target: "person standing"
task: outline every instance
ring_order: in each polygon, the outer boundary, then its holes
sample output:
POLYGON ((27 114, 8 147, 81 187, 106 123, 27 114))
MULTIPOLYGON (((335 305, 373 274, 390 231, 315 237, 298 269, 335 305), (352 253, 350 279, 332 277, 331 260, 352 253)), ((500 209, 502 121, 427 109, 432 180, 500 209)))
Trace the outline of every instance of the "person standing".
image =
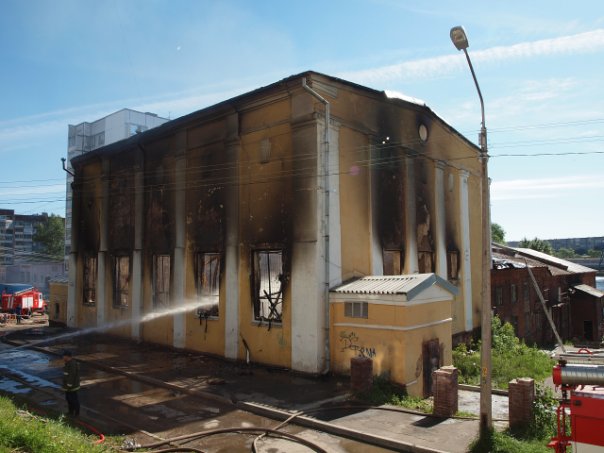
POLYGON ((20 324, 21 322, 21 318, 22 310, 20 305, 18 303, 15 308, 16 324, 20 324))
POLYGON ((66 399, 68 406, 68 414, 74 416, 79 416, 80 409, 80 405, 78 393, 80 386, 79 365, 77 361, 73 359, 71 351, 67 350, 63 350, 63 357, 64 364, 63 371, 63 389, 65 392, 66 399))

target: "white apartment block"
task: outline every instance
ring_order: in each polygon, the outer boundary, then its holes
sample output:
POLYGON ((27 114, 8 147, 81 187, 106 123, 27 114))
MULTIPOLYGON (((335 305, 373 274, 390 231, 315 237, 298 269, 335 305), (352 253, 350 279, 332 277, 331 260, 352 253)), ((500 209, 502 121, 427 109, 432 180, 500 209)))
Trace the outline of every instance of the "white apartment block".
MULTIPOLYGON (((125 108, 92 122, 85 122, 75 125, 68 125, 68 140, 67 167, 72 173, 71 160, 75 157, 104 146, 127 138, 131 136, 163 124, 170 120, 149 112, 141 112, 125 108)), ((72 198, 72 187, 73 177, 67 172, 66 189, 65 234, 65 255, 69 255, 71 244, 72 198)))

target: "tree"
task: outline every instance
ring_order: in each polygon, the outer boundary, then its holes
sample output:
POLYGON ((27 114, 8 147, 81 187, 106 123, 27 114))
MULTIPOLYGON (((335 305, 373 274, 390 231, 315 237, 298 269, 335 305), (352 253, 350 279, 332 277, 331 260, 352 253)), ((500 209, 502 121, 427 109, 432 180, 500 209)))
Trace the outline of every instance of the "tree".
POLYGON ((519 246, 521 248, 527 248, 535 250, 549 255, 553 255, 554 253, 553 247, 551 245, 548 241, 540 239, 536 237, 533 239, 529 240, 525 237, 520 241, 519 246))
POLYGON ((496 223, 492 223, 491 226, 491 238, 492 242, 504 245, 505 243, 505 233, 504 229, 500 225, 496 223))
POLYGON ((33 238, 34 241, 39 243, 42 247, 42 252, 50 258, 57 259, 62 259, 64 255, 65 225, 64 219, 61 217, 53 214, 45 219, 44 221, 36 226, 36 231, 33 238))
POLYGON ((568 248, 559 248, 555 253, 556 256, 560 258, 572 258, 577 256, 577 254, 574 249, 568 248))

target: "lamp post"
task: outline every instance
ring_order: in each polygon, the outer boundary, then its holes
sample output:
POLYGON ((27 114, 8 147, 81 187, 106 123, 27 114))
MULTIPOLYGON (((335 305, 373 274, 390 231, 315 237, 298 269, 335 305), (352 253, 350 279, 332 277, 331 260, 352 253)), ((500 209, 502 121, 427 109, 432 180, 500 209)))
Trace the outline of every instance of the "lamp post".
POLYGON ((492 428, 492 422, 491 373, 492 369, 491 358, 491 287, 490 282, 491 260, 491 233, 490 210, 490 195, 489 190, 487 134, 485 122, 484 103, 480 88, 467 50, 469 43, 464 29, 460 25, 450 29, 450 36, 453 43, 458 50, 463 50, 467 60, 480 100, 482 122, 479 137, 481 152, 481 159, 482 175, 481 192, 483 221, 482 240, 482 251, 481 326, 481 375, 480 398, 480 423, 481 433, 492 428))

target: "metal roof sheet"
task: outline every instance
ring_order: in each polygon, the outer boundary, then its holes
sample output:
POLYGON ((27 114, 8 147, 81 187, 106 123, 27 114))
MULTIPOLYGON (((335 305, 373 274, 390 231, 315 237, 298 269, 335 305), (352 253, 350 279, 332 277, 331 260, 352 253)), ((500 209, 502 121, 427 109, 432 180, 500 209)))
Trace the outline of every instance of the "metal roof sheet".
POLYGON ((432 273, 425 274, 390 275, 386 276, 367 276, 345 284, 332 290, 332 292, 343 294, 378 294, 385 295, 404 294, 411 298, 433 285, 437 284, 453 294, 457 294, 458 291, 456 287, 440 277, 432 273))
POLYGON ((596 270, 553 256, 534 250, 525 248, 514 248, 519 252, 524 255, 532 256, 536 259, 544 262, 551 265, 560 267, 567 271, 571 273, 592 273, 596 272, 596 270))
POLYGON ((599 298, 603 298, 604 296, 604 291, 602 291, 585 284, 579 284, 574 286, 575 289, 582 292, 594 297, 599 298))

